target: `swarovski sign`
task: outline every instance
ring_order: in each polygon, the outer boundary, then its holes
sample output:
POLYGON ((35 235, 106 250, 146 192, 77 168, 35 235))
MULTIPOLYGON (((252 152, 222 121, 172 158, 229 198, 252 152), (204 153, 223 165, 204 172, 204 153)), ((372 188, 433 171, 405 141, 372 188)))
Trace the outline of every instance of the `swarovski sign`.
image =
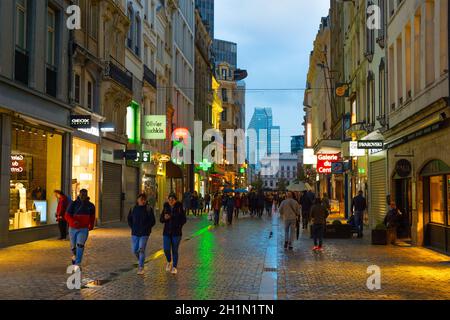
POLYGON ((367 140, 369 141, 358 141, 357 149, 367 149, 371 150, 375 149, 379 150, 384 148, 384 141, 371 141, 367 140))

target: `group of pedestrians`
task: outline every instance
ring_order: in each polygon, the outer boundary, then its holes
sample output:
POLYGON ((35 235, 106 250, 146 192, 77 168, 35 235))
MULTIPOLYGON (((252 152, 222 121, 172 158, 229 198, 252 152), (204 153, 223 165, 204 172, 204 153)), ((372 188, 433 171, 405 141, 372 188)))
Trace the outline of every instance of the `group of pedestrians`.
MULTIPOLYGON (((55 195, 58 200, 56 215, 60 231, 61 239, 66 239, 68 233, 70 240, 70 246, 72 254, 72 264, 81 267, 86 242, 89 236, 89 232, 95 227, 96 208, 90 200, 87 190, 81 189, 76 200, 72 202, 62 191, 55 190, 55 195)), ((178 201, 175 194, 171 193, 160 214, 159 221, 164 225, 163 230, 163 249, 167 261, 166 266, 166 271, 175 274, 179 273, 177 269, 179 257, 179 246, 181 242, 183 225, 187 222, 185 211, 181 202, 178 201)), ((146 256, 146 249, 152 230, 156 223, 153 207, 149 205, 147 195, 145 194, 139 194, 136 200, 136 205, 130 209, 127 219, 128 224, 131 230, 131 241, 132 253, 135 255, 138 262, 138 274, 143 276, 146 256)))
POLYGON ((204 196, 196 191, 192 192, 188 191, 183 194, 182 206, 186 213, 186 215, 190 215, 191 211, 194 216, 201 216, 205 213, 209 213, 211 206, 211 197, 209 193, 204 196))

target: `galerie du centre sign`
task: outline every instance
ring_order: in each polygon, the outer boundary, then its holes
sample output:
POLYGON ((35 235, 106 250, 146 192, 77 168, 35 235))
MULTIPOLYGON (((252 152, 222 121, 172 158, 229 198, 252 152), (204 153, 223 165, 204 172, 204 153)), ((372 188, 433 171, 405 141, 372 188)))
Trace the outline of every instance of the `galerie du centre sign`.
POLYGON ((332 167, 333 163, 341 161, 341 157, 339 153, 337 154, 318 154, 317 157, 317 172, 320 174, 332 174, 332 167))

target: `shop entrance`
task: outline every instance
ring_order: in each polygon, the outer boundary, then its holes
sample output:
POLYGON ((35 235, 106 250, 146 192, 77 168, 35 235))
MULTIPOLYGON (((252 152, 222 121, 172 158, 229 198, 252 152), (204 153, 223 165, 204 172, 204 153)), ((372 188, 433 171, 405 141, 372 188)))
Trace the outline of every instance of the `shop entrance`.
POLYGON ((102 206, 101 219, 102 223, 116 222, 121 220, 122 204, 122 165, 113 163, 103 161, 103 173, 102 196, 102 206))
POLYGON ((96 144, 75 138, 73 140, 73 150, 72 173, 72 199, 77 199, 80 189, 87 189, 90 200, 98 209, 97 202, 97 148, 96 144))
POLYGON ((411 239, 412 217, 412 189, 411 178, 405 179, 395 179, 395 199, 397 207, 400 211, 402 213, 402 217, 397 233, 398 238, 405 239, 411 239))

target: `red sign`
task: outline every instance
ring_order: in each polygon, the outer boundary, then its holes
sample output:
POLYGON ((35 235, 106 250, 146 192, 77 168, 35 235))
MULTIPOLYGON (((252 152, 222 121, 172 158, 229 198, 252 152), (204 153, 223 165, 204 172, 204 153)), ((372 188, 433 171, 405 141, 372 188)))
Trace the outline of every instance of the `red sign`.
POLYGON ((23 173, 25 169, 25 160, 23 155, 11 155, 11 173, 23 173))
POLYGON ((317 157, 317 172, 320 174, 331 174, 332 172, 332 163, 341 161, 340 160, 340 154, 318 154, 317 157))

